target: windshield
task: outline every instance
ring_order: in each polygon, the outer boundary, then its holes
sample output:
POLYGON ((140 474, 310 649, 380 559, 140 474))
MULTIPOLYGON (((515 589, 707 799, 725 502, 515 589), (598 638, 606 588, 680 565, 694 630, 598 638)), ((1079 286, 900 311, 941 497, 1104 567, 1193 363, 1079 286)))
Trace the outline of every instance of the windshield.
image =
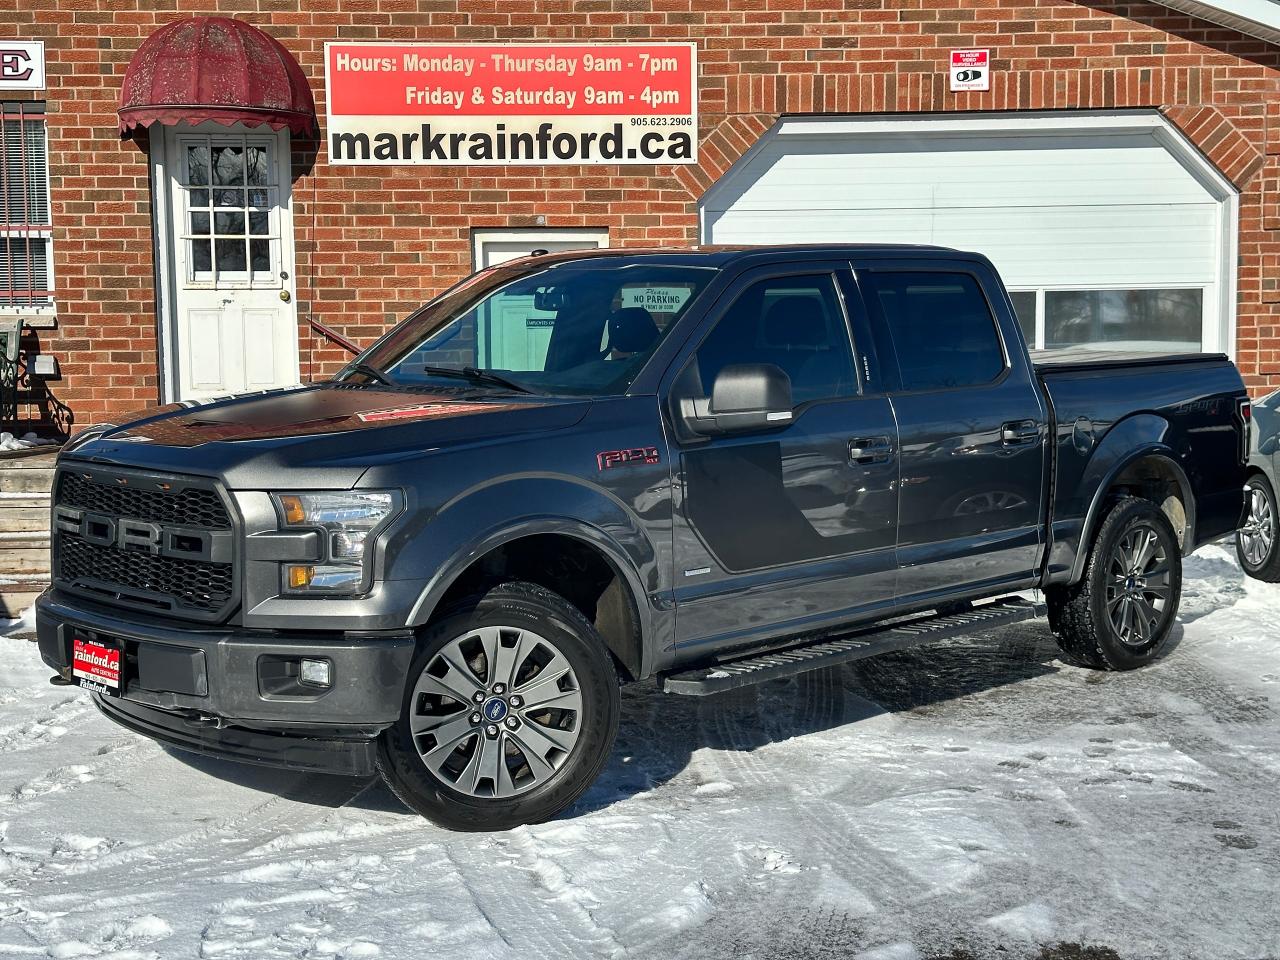
POLYGON ((348 374, 367 380, 383 379, 395 385, 439 384, 440 378, 463 377, 482 387, 525 390, 548 394, 604 396, 624 393, 661 341, 715 274, 715 269, 626 262, 615 265, 593 259, 543 267, 531 273, 501 268, 475 275, 474 282, 460 285, 399 325, 348 368, 348 374))

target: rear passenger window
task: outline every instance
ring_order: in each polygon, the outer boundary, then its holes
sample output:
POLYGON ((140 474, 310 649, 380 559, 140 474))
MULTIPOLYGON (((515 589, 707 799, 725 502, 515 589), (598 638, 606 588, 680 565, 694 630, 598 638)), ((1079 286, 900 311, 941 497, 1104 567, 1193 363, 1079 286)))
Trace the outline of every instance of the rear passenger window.
POLYGON ((853 395, 857 392, 850 337, 833 278, 830 274, 770 278, 751 285, 735 300, 697 351, 696 364, 703 391, 708 396, 719 372, 729 365, 769 363, 780 367, 790 377, 794 404, 853 395))
POLYGON ((976 279, 964 273, 921 272, 915 273, 868 272, 860 278, 883 322, 891 334, 898 358, 902 390, 921 390, 978 385, 993 382, 1005 368, 1005 359, 994 318, 976 279))

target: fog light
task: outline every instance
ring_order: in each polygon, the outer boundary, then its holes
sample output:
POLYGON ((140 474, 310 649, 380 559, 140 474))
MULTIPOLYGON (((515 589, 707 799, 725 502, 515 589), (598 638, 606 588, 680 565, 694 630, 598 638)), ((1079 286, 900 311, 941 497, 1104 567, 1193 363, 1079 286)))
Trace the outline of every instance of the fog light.
POLYGON ((327 687, 331 686, 331 665, 328 660, 302 659, 300 663, 300 671, 299 678, 301 682, 316 686, 327 687))
POLYGON ((307 565, 292 565, 287 567, 287 583, 290 589, 300 589, 310 586, 314 573, 314 567, 307 565))

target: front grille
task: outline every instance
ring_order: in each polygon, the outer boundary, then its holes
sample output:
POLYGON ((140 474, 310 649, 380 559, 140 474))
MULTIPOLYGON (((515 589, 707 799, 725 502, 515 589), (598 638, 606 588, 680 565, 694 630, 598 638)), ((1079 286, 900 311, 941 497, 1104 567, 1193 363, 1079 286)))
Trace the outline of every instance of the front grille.
POLYGON ((231 528, 231 521, 225 506, 214 490, 190 487, 176 492, 165 492, 103 482, 70 472, 62 474, 57 503, 115 517, 123 517, 165 524, 216 529, 231 528))
POLYGON ((140 591, 132 605, 145 605, 144 596, 153 595, 169 599, 179 608, 216 613, 229 603, 233 596, 233 578, 232 565, 163 557, 91 543, 75 535, 64 533, 60 536, 60 579, 85 583, 93 581, 124 587, 126 597, 129 591, 140 591))
POLYGON ((233 554, 234 523, 226 502, 211 480, 96 467, 60 469, 55 485, 53 547, 54 578, 59 587, 110 604, 148 610, 182 618, 212 621, 225 617, 236 601, 236 573, 233 554))

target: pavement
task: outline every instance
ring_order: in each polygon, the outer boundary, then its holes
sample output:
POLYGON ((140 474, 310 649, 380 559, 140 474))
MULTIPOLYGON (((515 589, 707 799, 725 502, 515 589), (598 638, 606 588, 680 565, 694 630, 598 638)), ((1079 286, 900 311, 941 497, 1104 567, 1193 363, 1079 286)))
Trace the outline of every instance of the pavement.
POLYGON ((706 699, 662 696, 650 684, 626 689, 620 739, 603 776, 577 806, 552 823, 486 835, 450 834, 414 816, 377 782, 279 772, 174 753, 110 724, 79 689, 50 686, 32 643, 0 638, 0 957, 473 958, 655 957, 693 960, 856 957, 865 960, 1144 960, 1258 960, 1280 956, 1280 722, 1280 587, 1245 580, 1228 549, 1212 545, 1186 561, 1188 578, 1174 648, 1158 663, 1134 673, 1099 673, 1065 664, 1044 623, 1029 623, 706 699))

